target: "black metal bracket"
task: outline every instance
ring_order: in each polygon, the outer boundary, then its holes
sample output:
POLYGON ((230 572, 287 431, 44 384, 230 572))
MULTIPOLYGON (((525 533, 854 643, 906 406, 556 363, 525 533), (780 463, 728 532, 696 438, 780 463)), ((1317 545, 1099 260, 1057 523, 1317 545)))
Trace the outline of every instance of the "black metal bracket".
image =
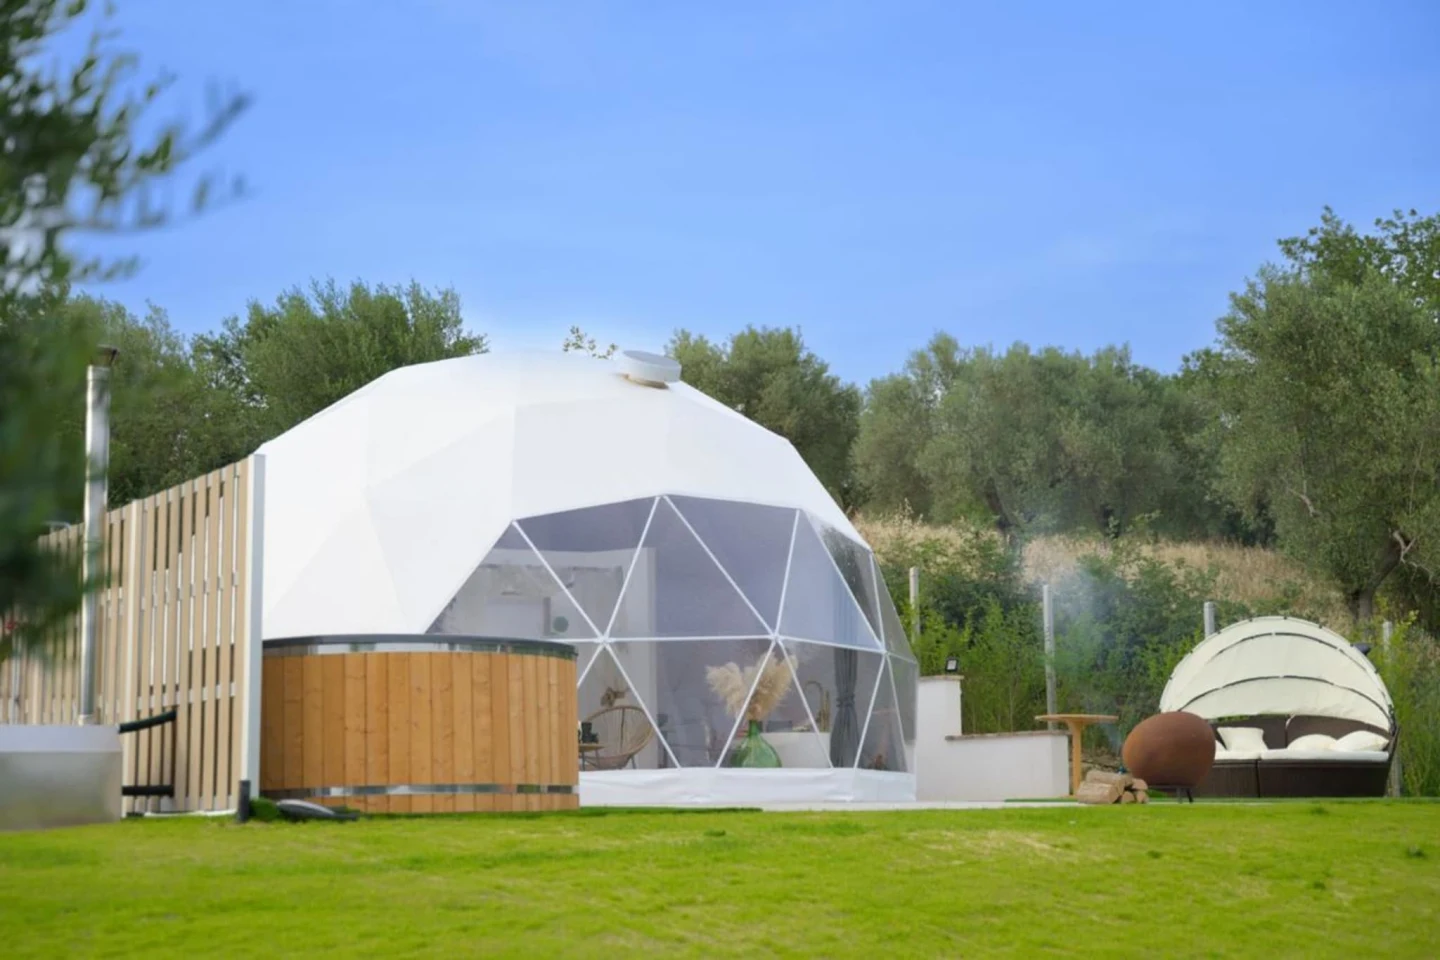
MULTIPOLYGON (((120 734, 136 733, 169 723, 175 723, 178 719, 178 709, 173 707, 168 711, 120 724, 118 730, 120 734)), ((123 797, 175 797, 174 783, 162 785, 142 785, 122 786, 121 791, 123 797)), ((173 780, 175 752, 172 745, 171 756, 171 775, 173 780)))

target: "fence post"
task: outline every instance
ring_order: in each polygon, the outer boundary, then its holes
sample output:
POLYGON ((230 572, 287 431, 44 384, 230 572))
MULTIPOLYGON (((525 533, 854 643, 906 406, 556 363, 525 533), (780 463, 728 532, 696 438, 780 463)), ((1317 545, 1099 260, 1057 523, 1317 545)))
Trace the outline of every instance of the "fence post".
MULTIPOLYGON (((1387 795, 1391 797, 1398 797, 1402 794, 1403 780, 1400 757, 1397 746, 1392 760, 1387 787, 1387 795)), ((1392 649, 1393 623, 1387 620, 1382 623, 1381 637, 1382 653, 1382 663, 1389 671, 1392 661, 1392 649)))
POLYGON ((261 705, 263 614, 262 592, 264 559, 265 485, 265 459, 262 454, 251 455, 247 478, 249 511, 246 538, 245 594, 239 600, 246 606, 243 666, 243 724, 239 733, 241 740, 241 769, 232 773, 232 779, 239 781, 248 781, 252 789, 258 792, 260 781, 261 723, 261 705))
POLYGON ((1204 634, 1206 638, 1212 636, 1218 632, 1217 623, 1217 604, 1213 601, 1205 601, 1203 605, 1203 612, 1204 634))
POLYGON ((919 587, 919 567, 911 567, 908 574, 909 594, 909 600, 912 624, 911 625, 911 645, 918 643, 920 634, 919 587))
MULTIPOLYGON (((1056 684, 1055 657, 1056 653, 1053 596, 1050 585, 1045 583, 1042 587, 1042 614, 1045 662, 1046 702, 1046 713, 1053 714, 1058 713, 1056 684)), ((1052 722, 1047 725, 1052 730, 1058 729, 1056 724, 1052 722)))

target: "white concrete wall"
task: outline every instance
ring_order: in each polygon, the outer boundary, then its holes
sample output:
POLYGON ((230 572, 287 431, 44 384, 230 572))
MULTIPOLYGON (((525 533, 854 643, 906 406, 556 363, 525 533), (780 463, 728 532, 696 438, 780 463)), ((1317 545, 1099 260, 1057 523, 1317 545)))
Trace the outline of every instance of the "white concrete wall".
POLYGON ((961 678, 957 676, 921 677, 918 694, 916 759, 918 800, 922 802, 965 801, 998 801, 1010 799, 1060 797, 1069 794, 1067 734, 1042 730, 968 736, 962 735, 961 708, 961 678))

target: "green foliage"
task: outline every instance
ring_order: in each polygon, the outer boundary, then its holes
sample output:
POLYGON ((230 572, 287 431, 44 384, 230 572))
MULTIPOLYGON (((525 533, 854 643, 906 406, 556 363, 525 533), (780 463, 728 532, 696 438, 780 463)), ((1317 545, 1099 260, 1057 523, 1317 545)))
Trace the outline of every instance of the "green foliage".
MULTIPOLYGON (((79 255, 71 239, 80 232, 151 228, 174 219, 174 213, 154 203, 154 186, 220 136, 247 105, 244 96, 212 97, 210 118, 195 132, 178 123, 165 124, 149 139, 137 135, 148 109, 168 84, 153 82, 138 95, 125 93, 135 59, 104 48, 105 34, 96 30, 78 64, 51 66, 50 46, 56 35, 81 26, 87 3, 51 0, 0 0, 0 113, 5 119, 0 145, 0 610, 7 619, 0 627, 0 662, 45 634, 48 626, 75 611, 84 589, 73 566, 43 552, 37 541, 49 522, 64 514, 84 474, 83 449, 72 444, 75 407, 84 395, 85 367, 96 347, 96 327, 59 309, 67 281, 118 275, 135 268, 133 259, 109 263, 79 255)), ((221 188, 215 176, 197 182, 190 210, 200 211, 237 187, 221 188)))
POLYGON ((264 797, 253 797, 250 801, 250 811, 252 820, 265 823, 281 822, 284 818, 276 802, 264 797))
POLYGON ((229 409, 244 419, 238 434, 247 439, 246 449, 280 433, 397 367, 486 352, 486 338, 465 331, 458 295, 452 289, 430 292, 414 282, 406 287, 371 286, 358 282, 343 290, 333 281, 313 283, 309 294, 297 289, 286 292, 270 307, 253 301, 243 322, 235 316, 226 320, 221 333, 196 338, 196 366, 214 387, 228 395, 229 409))
POLYGON ((855 474, 867 497, 867 509, 885 513, 912 513, 921 518, 935 515, 935 497, 930 476, 922 469, 922 458, 935 433, 938 408, 959 372, 965 357, 957 341, 948 334, 940 333, 922 350, 912 353, 903 372, 872 381, 867 391, 855 446, 855 474))
POLYGON ((1371 655, 1377 664, 1395 705, 1397 723, 1399 727, 1398 758, 1401 767, 1403 794, 1410 796, 1440 797, 1440 698, 1440 641, 1417 628, 1413 615, 1397 623, 1387 650, 1377 644, 1371 655))
POLYGON ((1011 538, 1047 531, 1089 530, 1113 535, 1146 516, 1158 517, 1161 528, 1174 531, 1218 528, 1221 511, 1206 495, 1206 452, 1191 442, 1201 411, 1185 384, 1134 364, 1125 349, 1106 348, 1089 357, 1049 348, 1037 352, 1019 343, 1002 354, 986 349, 962 350, 951 337, 941 336, 911 358, 904 373, 871 383, 856 450, 857 473, 888 510, 904 505, 934 519, 970 518, 985 521, 1011 538))
POLYGON ((888 589, 907 627, 913 614, 908 599, 908 569, 921 567, 920 594, 921 634, 912 644, 923 676, 942 673, 947 657, 958 656, 964 678, 963 725, 969 732, 993 732, 1030 728, 1033 716, 1043 708, 1044 689, 1039 610, 1030 590, 1022 583, 1017 558, 994 537, 972 528, 956 527, 945 537, 897 534, 878 559, 888 589))
POLYGON ((1267 269, 1232 301, 1232 311, 1220 322, 1220 348, 1193 361, 1196 369, 1207 380, 1220 415, 1222 488, 1237 503, 1267 502, 1283 547, 1333 578, 1345 592, 1353 614, 1362 621, 1373 617, 1376 592, 1401 564, 1431 570, 1440 548, 1440 327, 1403 289, 1377 274, 1367 274, 1357 283, 1340 283, 1325 275, 1307 276, 1267 269))
MULTIPOLYGON (((0 273, 6 293, 41 289, 79 278, 117 275, 135 268, 133 259, 108 264, 96 258, 78 260, 66 240, 76 232, 151 228, 171 221, 175 213, 155 204, 154 186, 221 136, 249 103, 244 95, 211 96, 207 121, 194 131, 179 122, 165 123, 147 140, 137 134, 150 108, 169 85, 168 77, 152 81, 137 93, 130 92, 136 61, 133 56, 108 49, 109 32, 96 28, 79 63, 51 67, 50 42, 60 33, 81 27, 90 4, 82 0, 0 0, 0 114, 6 118, 0 145, 0 273)), ((190 207, 197 212, 240 190, 238 182, 224 184, 213 175, 198 179, 190 207)))
MULTIPOLYGON (((1215 572, 1168 564, 1140 552, 1134 540, 1121 540, 1109 552, 1086 555, 1074 577, 1054 586, 1056 614, 1056 667, 1059 705, 1062 710, 1119 714, 1121 735, 1143 718, 1157 711, 1160 694, 1174 666, 1203 636, 1202 610, 1204 602, 1213 597, 1215 572)), ((1246 612, 1226 603, 1219 612, 1223 621, 1237 619, 1246 612)))
POLYGON ((1324 277, 1343 284, 1360 285, 1369 277, 1382 276, 1399 287, 1415 302, 1427 304, 1433 317, 1440 308, 1440 214, 1420 216, 1416 210, 1394 211, 1391 217, 1375 219, 1373 234, 1363 235, 1341 219, 1327 206, 1322 213, 1321 223, 1309 229, 1305 235, 1281 240, 1278 245, 1288 262, 1307 275, 1324 277))
POLYGON ((77 608, 83 592, 77 562, 38 548, 37 539, 66 509, 64 479, 79 493, 84 471, 84 448, 57 428, 69 418, 76 393, 52 388, 57 384, 84 383, 86 367, 93 355, 95 344, 84 327, 48 316, 50 304, 37 298, 15 303, 0 317, 0 664, 20 649, 40 649, 36 642, 77 608))
POLYGON ((861 498, 852 471, 851 449, 859 428, 860 391, 830 373, 828 365, 805 346, 798 330, 747 327, 722 345, 683 330, 676 333, 665 351, 682 364, 682 380, 790 441, 816 475, 843 506, 857 506, 861 498))
POLYGON ((619 347, 612 343, 601 349, 595 339, 585 334, 579 326, 572 325, 566 338, 562 345, 562 352, 581 352, 598 359, 607 359, 613 356, 619 347))

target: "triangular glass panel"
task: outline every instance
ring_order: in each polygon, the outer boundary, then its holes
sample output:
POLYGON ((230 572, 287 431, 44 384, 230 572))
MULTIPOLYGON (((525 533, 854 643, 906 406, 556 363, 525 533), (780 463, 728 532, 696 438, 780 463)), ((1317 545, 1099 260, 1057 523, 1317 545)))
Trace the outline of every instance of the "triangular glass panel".
POLYGON ((882 674, 875 694, 868 727, 865 731, 857 766, 862 769, 882 771, 903 772, 907 769, 907 760, 902 726, 888 662, 882 669, 882 674))
POLYGON ((603 633, 611 620, 627 574, 655 503, 654 499, 641 499, 533 517, 518 521, 517 525, 530 540, 593 623, 597 631, 603 633))
POLYGON ((576 651, 576 671, 577 683, 582 682, 599 648, 599 643, 583 642, 577 642, 572 644, 576 651))
POLYGON ((613 637, 639 638, 644 637, 703 638, 765 636, 770 632, 715 560, 710 556, 667 499, 658 502, 609 633, 613 637))
POLYGON ((796 510, 742 502, 679 496, 670 496, 671 501, 770 627, 777 625, 796 510))
POLYGON ((730 749, 737 710, 743 706, 750 687, 734 691, 735 676, 742 675, 765 657, 772 641, 768 638, 745 638, 741 639, 677 641, 617 641, 609 645, 633 685, 632 697, 648 707, 676 763, 688 767, 713 767, 730 749))
POLYGON ((786 636, 878 651, 882 646, 869 626, 850 589, 838 573, 829 553, 809 522, 802 520, 796 526, 779 632, 786 636))
POLYGON ((905 630, 882 573, 877 562, 872 559, 872 567, 881 616, 882 638, 888 651, 898 656, 907 658, 913 661, 915 658, 905 630))
POLYGON ((889 661, 895 688, 903 734, 907 748, 912 749, 916 738, 916 723, 919 670, 915 662, 891 655, 889 661))
POLYGON ((830 765, 836 767, 854 767, 859 750, 862 733, 882 663, 882 655, 849 648, 802 642, 783 637, 779 642, 790 657, 799 685, 801 695, 805 698, 824 744, 830 765))
MULTIPOLYGON (((796 769, 827 769, 831 767, 829 754, 830 736, 828 729, 822 733, 796 673, 798 658, 777 643, 768 656, 763 680, 755 685, 747 712, 747 720, 737 732, 736 745, 746 740, 749 717, 755 717, 760 723, 759 735, 774 752, 781 767, 796 769)), ((828 697, 817 683, 812 681, 809 688, 815 699, 814 706, 827 718, 828 697)))
POLYGON ((545 567, 539 557, 512 524, 429 627, 426 633, 520 639, 572 640, 597 638, 566 592, 545 567))
POLYGON ((597 653, 578 689, 580 728, 580 768, 582 772, 628 769, 658 769, 674 764, 656 732, 650 715, 608 648, 602 647, 597 653))
POLYGON ((881 633, 874 581, 872 573, 873 561, 869 550, 832 527, 812 521, 816 531, 861 609, 874 635, 878 638, 881 633))

